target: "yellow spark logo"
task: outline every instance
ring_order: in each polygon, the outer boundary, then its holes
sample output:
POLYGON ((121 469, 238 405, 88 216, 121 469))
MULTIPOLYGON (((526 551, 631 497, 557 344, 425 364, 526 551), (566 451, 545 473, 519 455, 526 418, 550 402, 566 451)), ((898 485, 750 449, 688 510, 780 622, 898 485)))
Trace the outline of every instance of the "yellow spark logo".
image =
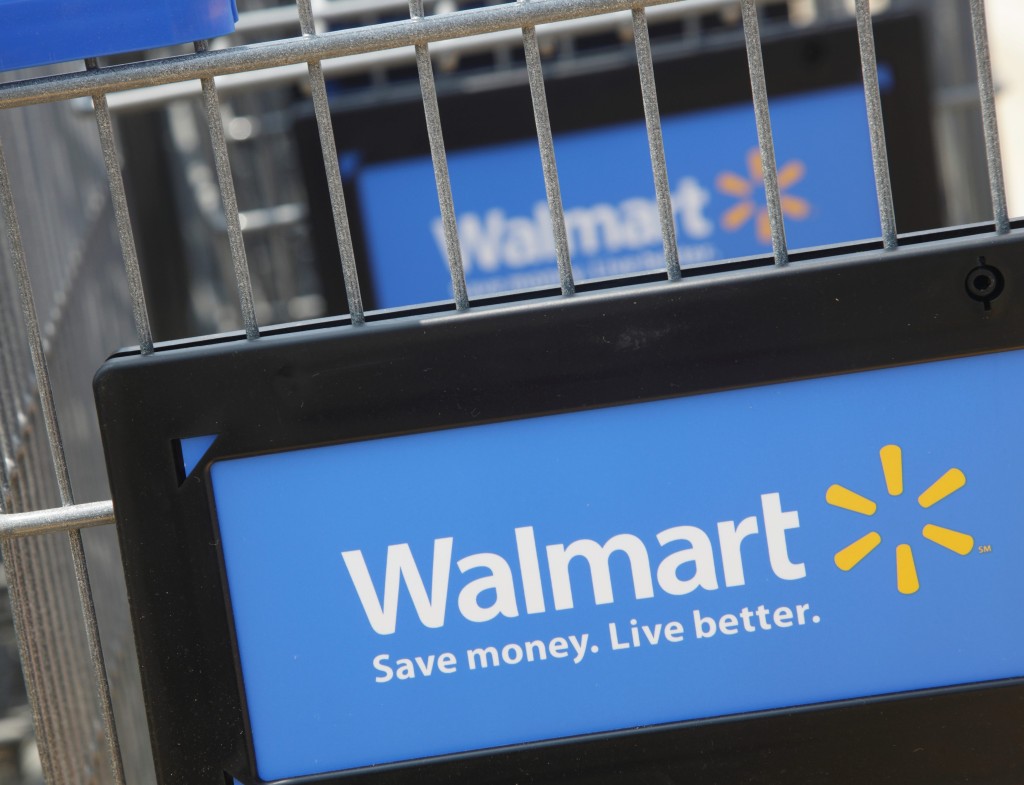
MULTIPOLYGON (((748 178, 732 172, 721 173, 716 179, 716 188, 720 193, 737 198, 739 202, 723 214, 720 225, 727 231, 736 231, 746 224, 756 213, 755 226, 757 239, 764 244, 771 244, 771 233, 768 213, 766 205, 755 205, 754 198, 755 192, 763 189, 763 173, 759 151, 755 147, 747 153, 748 178)), ((802 180, 806 172, 805 164, 798 160, 791 160, 778 169, 778 180, 780 191, 785 191, 802 180)), ((783 215, 799 220, 807 219, 811 211, 811 205, 803 198, 782 192, 781 204, 783 215)))
MULTIPOLYGON (((966 485, 966 477, 959 468, 950 468, 918 497, 918 503, 923 509, 928 509, 966 485)), ((924 538, 962 556, 969 554, 973 550, 974 540, 970 535, 929 523, 921 529, 924 538)), ((830 505, 866 516, 873 516, 878 508, 876 502, 835 483, 826 491, 826 500, 830 505)), ((835 554, 835 563, 840 570, 849 571, 882 543, 882 536, 876 531, 871 531, 835 554)), ((889 496, 900 496, 903 492, 903 469, 901 448, 896 445, 887 445, 880 450, 882 468, 889 496)), ((911 546, 904 543, 896 546, 897 586, 900 593, 911 594, 917 592, 920 586, 911 546)))

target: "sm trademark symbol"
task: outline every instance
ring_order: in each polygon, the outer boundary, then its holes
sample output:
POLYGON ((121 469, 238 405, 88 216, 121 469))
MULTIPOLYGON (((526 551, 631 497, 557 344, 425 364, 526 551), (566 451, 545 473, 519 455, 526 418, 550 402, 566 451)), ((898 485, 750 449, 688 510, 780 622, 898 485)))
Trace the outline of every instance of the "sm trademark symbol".
POLYGON ((981 545, 977 547, 977 552, 980 554, 988 554, 992 552, 992 545, 981 545))

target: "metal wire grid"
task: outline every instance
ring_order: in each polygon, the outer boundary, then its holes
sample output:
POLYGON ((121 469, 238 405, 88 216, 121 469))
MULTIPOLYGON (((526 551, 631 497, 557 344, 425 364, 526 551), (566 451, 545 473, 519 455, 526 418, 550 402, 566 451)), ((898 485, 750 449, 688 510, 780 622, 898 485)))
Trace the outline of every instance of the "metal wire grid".
MULTIPOLYGON (((321 204, 310 206, 304 178, 295 177, 305 157, 294 131, 295 112, 308 105, 301 95, 317 99, 307 66, 260 70, 216 79, 234 170, 258 318, 263 323, 317 318, 339 309, 345 295, 342 276, 319 255, 332 239, 330 189, 325 185, 321 204), (326 219, 326 236, 311 235, 308 219, 315 214, 326 219), (282 81, 282 72, 295 75, 290 83, 282 81), (288 266, 276 264, 282 257, 292 260, 288 266)), ((140 236, 140 254, 146 274, 155 266, 184 269, 191 284, 191 298, 173 297, 153 304, 154 332, 159 336, 181 336, 234 330, 239 318, 230 251, 198 82, 183 82, 111 94, 108 103, 125 139, 147 139, 141 128, 166 132, 168 145, 150 153, 165 153, 175 186, 174 209, 180 211, 181 234, 156 247, 152 237, 140 236), (158 98, 169 101, 164 112, 151 109, 158 98), (194 88, 192 98, 179 97, 186 86, 194 88), (185 245, 185 253, 173 249, 176 241, 185 245)), ((636 67, 632 13, 622 12, 540 26, 533 29, 547 82, 609 66, 636 67)), ((512 82, 528 87, 527 50, 532 48, 517 29, 453 40, 430 46, 439 94, 497 89, 512 82)), ((325 61, 320 68, 330 82, 330 99, 336 122, 339 109, 417 99, 419 88, 414 46, 325 61)), ((648 31, 657 55, 697 50, 741 36, 739 6, 714 9, 705 4, 678 3, 651 8, 648 31)), ((299 20, 295 6, 241 11, 237 34, 211 43, 211 48, 257 42, 270 34, 287 35, 299 32, 299 20), (252 18, 265 20, 268 13, 276 25, 253 28, 252 18)), ((312 3, 316 31, 395 21, 395 3, 384 2, 378 10, 359 2, 329 2, 312 3)), ((776 28, 788 26, 790 0, 769 0, 760 10, 762 20, 776 28)), ((128 151, 126 174, 131 191, 133 172, 151 164, 134 148, 147 143, 134 141, 128 151)), ((440 0, 432 5, 437 11, 497 4, 496 0, 440 0)), ((91 101, 77 99, 75 110, 91 114, 91 101)), ((132 205, 135 218, 146 214, 147 204, 132 205)), ((569 249, 563 245, 561 255, 563 272, 569 249)), ((445 117, 447 133, 454 118, 445 117)))
MULTIPOLYGON (((114 316, 130 304, 118 302, 119 287, 106 262, 114 252, 102 180, 103 165, 95 132, 55 104, 0 115, 0 136, 9 143, 10 169, 2 166, 0 195, 18 192, 23 221, 2 237, 4 264, 0 266, 0 503, 0 514, 51 506, 61 502, 55 475, 43 459, 49 447, 28 339, 29 328, 19 314, 18 279, 17 249, 24 246, 40 257, 33 270, 39 342, 55 382, 44 399, 53 402, 53 387, 66 391, 61 403, 63 439, 79 454, 82 442, 94 444, 97 437, 89 400, 89 381, 99 355, 97 344, 115 345, 132 335, 114 316), (36 187, 37 183, 53 184, 48 190, 36 187)), ((51 782, 108 782, 104 729, 88 655, 88 639, 83 625, 72 550, 65 532, 2 542, 24 673, 36 713, 35 729, 46 777, 51 782)), ((118 614, 125 620, 105 625, 105 647, 117 673, 132 672, 134 661, 113 530, 96 533, 90 543, 90 563, 97 578, 89 583, 102 615, 118 614)), ((87 462, 77 466, 74 482, 85 500, 108 493, 101 463, 87 462)), ((145 717, 127 715, 127 734, 133 750, 146 745, 145 735, 132 731, 145 717)))
MULTIPOLYGON (((316 30, 310 0, 296 0, 302 37, 216 51, 197 41, 194 55, 102 68, 88 60, 84 71, 0 84, 0 110, 79 98, 91 98, 127 280, 138 345, 143 356, 155 350, 106 93, 200 80, 247 340, 259 340, 260 333, 214 77, 280 67, 304 67, 308 73, 331 198, 352 329, 363 329, 364 317, 321 60, 414 47, 457 312, 472 307, 467 295, 431 57, 432 44, 480 35, 516 33, 522 36, 563 296, 572 296, 575 289, 562 210, 558 174, 536 32, 537 25, 619 12, 629 13, 632 22, 650 150, 652 175, 663 232, 667 280, 680 277, 649 37, 647 9, 669 4, 669 0, 528 0, 426 17, 422 0, 408 0, 409 20, 321 34, 316 30)), ((82 531, 114 521, 111 502, 78 504, 74 498, 48 365, 47 347, 38 314, 50 304, 33 295, 15 192, 4 152, 0 146, 0 198, 7 230, 7 255, 11 263, 2 275, 15 281, 21 309, 20 324, 6 307, 0 320, 0 346, 23 340, 30 350, 30 367, 5 350, 0 403, 18 407, 25 391, 9 388, 12 380, 35 379, 39 408, 53 465, 59 508, 25 510, 24 498, 46 498, 46 492, 26 494, 24 484, 47 485, 47 477, 19 475, 10 425, 20 412, 0 417, 0 512, 0 538, 14 587, 13 604, 47 777, 53 782, 95 755, 95 748, 69 746, 74 737, 65 726, 88 727, 98 705, 113 783, 125 783, 125 775, 82 531), (48 700, 56 689, 46 679, 63 680, 57 691, 80 691, 87 680, 74 664, 46 661, 47 644, 31 638, 46 634, 48 620, 27 618, 33 595, 62 589, 59 568, 33 585, 16 578, 27 558, 59 565, 69 552, 92 666, 96 696, 78 695, 74 703, 84 715, 77 720, 52 716, 48 700), (53 533, 66 533, 69 551, 57 552, 53 533)), ((687 7, 737 5, 741 8, 775 262, 780 267, 788 261, 755 0, 688 0, 687 7)), ((898 249, 868 0, 854 0, 884 248, 898 249)), ((983 0, 969 0, 996 233, 1010 229, 1003 182, 983 0)), ((46 188, 73 187, 75 177, 37 184, 46 188)), ((67 291, 68 282, 51 282, 42 291, 67 291)), ((60 258, 77 259, 68 249, 51 249, 60 258)), ((267 15, 291 13, 289 9, 266 11, 267 15)), ((38 428, 26 436, 42 439, 38 428)))
MULTIPOLYGON (((313 5, 316 32, 324 33, 327 26, 374 26, 403 10, 408 14, 408 0, 321 0, 313 5)), ((537 31, 539 43, 572 43, 574 39, 632 28, 631 11, 623 11, 571 17, 546 24, 537 31)), ((325 77, 337 78, 415 65, 414 46, 398 45, 390 48, 371 49, 322 62, 325 77)), ((520 28, 499 28, 487 33, 439 39, 430 46, 434 61, 443 64, 461 56, 504 51, 522 45, 520 28)), ((224 95, 275 85, 308 83, 308 70, 304 62, 284 64, 221 74, 216 80, 219 92, 224 95)), ((301 29, 295 5, 242 12, 233 40, 255 43, 264 42, 267 36, 284 37, 301 29)), ((198 81, 182 81, 130 88, 108 96, 113 111, 161 106, 176 98, 199 96, 201 90, 198 81)), ((663 5, 654 5, 645 12, 652 26, 710 17, 738 7, 738 0, 688 0, 681 2, 662 0, 663 5)), ((470 2, 475 0, 425 0, 425 8, 470 2)), ((787 0, 757 0, 766 7, 782 5, 787 0)), ((485 0, 489 5, 506 4, 512 0, 485 0)))

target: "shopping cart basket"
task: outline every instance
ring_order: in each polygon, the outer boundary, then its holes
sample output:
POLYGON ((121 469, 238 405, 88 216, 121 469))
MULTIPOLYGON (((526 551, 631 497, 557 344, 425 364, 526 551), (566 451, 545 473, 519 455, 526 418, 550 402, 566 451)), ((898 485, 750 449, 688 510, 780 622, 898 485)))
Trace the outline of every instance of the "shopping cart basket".
MULTIPOLYGON (((422 0, 409 2, 409 19, 329 32, 318 30, 309 0, 299 0, 300 37, 214 50, 199 41, 195 53, 145 61, 17 80, 0 86, 0 109, 31 107, 35 114, 0 163, 0 189, 7 230, 3 327, 3 512, 0 527, 19 643, 46 779, 52 782, 144 780, 150 755, 163 782, 315 778, 345 768, 369 778, 546 779, 658 776, 667 782, 710 766, 712 782, 733 764, 706 750, 769 725, 711 725, 667 731, 691 736, 626 735, 575 742, 562 754, 541 743, 474 757, 457 753, 508 745, 491 741, 347 761, 329 767, 261 768, 236 651, 204 649, 205 634, 238 644, 219 595, 199 596, 199 589, 223 588, 221 553, 170 536, 178 517, 151 494, 171 477, 147 485, 139 480, 156 461, 145 430, 152 428, 166 444, 184 441, 172 481, 183 488, 194 467, 184 458, 191 438, 217 435, 213 420, 232 421, 225 404, 187 424, 180 413, 199 406, 211 380, 261 424, 277 449, 453 427, 471 422, 480 404, 493 421, 989 352, 1020 346, 1020 321, 1013 308, 1020 229, 1009 221, 1004 193, 983 4, 971 1, 994 222, 904 237, 897 234, 868 2, 855 2, 882 239, 802 253, 788 249, 755 2, 739 1, 749 67, 772 254, 693 269, 680 263, 647 18, 666 3, 633 4, 619 0, 534 0, 426 16, 422 0), (634 38, 665 271, 622 280, 578 281, 574 275, 540 57, 537 25, 622 13, 634 38), (443 42, 509 31, 522 38, 559 279, 557 288, 470 299, 430 50, 443 42), (157 345, 147 309, 160 294, 144 289, 106 94, 200 80, 244 333, 157 345), (322 61, 398 49, 414 47, 452 293, 451 302, 378 312, 364 310, 322 61), (309 79, 345 287, 348 314, 311 326, 260 325, 215 77, 296 68, 309 79), (64 440, 95 438, 91 415, 79 407, 93 370, 77 364, 74 319, 111 324, 98 339, 106 352, 126 341, 121 324, 103 318, 118 311, 132 314, 138 346, 114 357, 97 384, 147 698, 152 750, 142 720, 113 540, 99 535, 87 560, 85 529, 115 522, 111 501, 80 502, 72 487, 102 488, 102 471, 73 478, 65 455, 64 440), (100 231, 75 248, 55 240, 62 207, 84 203, 92 220, 108 209, 104 194, 88 190, 95 140, 49 105, 77 99, 92 99, 116 236, 100 231), (282 394, 326 417, 332 406, 351 406, 368 426, 326 419, 302 424, 289 412, 279 425, 251 392, 269 366, 282 394), (375 356, 392 370, 343 400, 338 378, 319 388, 325 357, 344 369, 375 356), (795 347, 814 313, 829 327, 813 365, 776 347, 795 347), (128 282, 125 301, 94 252, 119 244, 128 282), (31 248, 67 262, 43 282, 29 276, 31 248), (450 753, 457 756, 421 769, 360 770, 373 762, 392 764, 450 753), (25 141, 39 128, 69 124, 43 154, 25 141), (38 454, 48 447, 57 483, 39 471, 38 454), (65 355, 42 325, 67 330, 65 355), (157 563, 170 553, 197 556, 196 563, 157 563), (414 381, 438 367, 443 388, 414 381), (715 313, 736 313, 725 332, 714 327, 715 313), (66 401, 58 401, 50 370, 67 385, 66 401), (690 330, 696 338, 678 355, 669 352, 690 330), (760 350, 776 363, 769 369, 750 357, 760 350), (869 313, 842 310, 852 304, 874 303, 869 313), (775 317, 761 302, 785 303, 775 317), (823 355, 830 341, 839 350, 831 362, 823 355), (160 523, 158 536, 145 526, 147 516, 160 523), (516 382, 535 362, 526 387, 516 382), (730 335, 747 342, 730 352, 730 335), (914 320, 938 320, 931 332, 914 320), (465 392, 444 399, 439 388, 465 392)), ((848 770, 849 777, 890 769, 916 781, 979 771, 998 782, 1021 774, 1016 754, 998 752, 1021 719, 1017 686, 919 702, 880 704, 889 721, 848 705, 835 726, 819 712, 776 719, 767 744, 740 754, 740 768, 774 781, 793 771, 808 779, 823 774, 839 780, 836 735, 844 726, 895 738, 893 749, 848 770), (935 711, 935 716, 989 717, 963 745, 975 751, 955 764, 943 757, 915 761, 915 729, 898 729, 935 711), (783 743, 795 735, 818 749, 783 743)), ((237 457, 266 449, 240 438, 221 457, 237 457)), ((914 594, 907 557, 900 554, 900 593, 914 594)), ((566 736, 623 728, 610 725, 567 727, 566 736)), ((795 569, 774 546, 773 570, 795 569)), ((726 7, 737 3, 685 0, 681 6, 726 7)), ((508 744, 554 739, 552 732, 539 738, 513 734, 508 744)), ((864 512, 866 503, 845 496, 845 509, 864 512)), ((952 744, 935 722, 922 729, 952 744)), ((935 533, 956 551, 963 541, 935 533)), ((738 624, 719 615, 716 630, 738 624)))

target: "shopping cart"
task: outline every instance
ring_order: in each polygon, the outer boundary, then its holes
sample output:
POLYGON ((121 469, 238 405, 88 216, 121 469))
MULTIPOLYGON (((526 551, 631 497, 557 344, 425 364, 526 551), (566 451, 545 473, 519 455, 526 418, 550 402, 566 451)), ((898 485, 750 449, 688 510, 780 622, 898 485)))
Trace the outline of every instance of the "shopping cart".
MULTIPOLYGON (((113 504, 103 499, 106 477, 95 459, 96 432, 87 388, 101 355, 123 344, 136 344, 139 357, 188 348, 155 343, 148 313, 162 292, 147 290, 138 258, 132 205, 123 182, 110 107, 156 103, 201 92, 224 217, 224 229, 244 335, 229 339, 258 342, 269 326, 260 322, 247 251, 218 91, 241 89, 262 75, 275 84, 304 78, 312 97, 343 277, 347 316, 332 321, 331 329, 359 330, 426 312, 472 313, 479 303, 469 296, 438 100, 432 52, 522 42, 559 274, 557 288, 503 296, 484 304, 511 309, 526 299, 570 298, 589 289, 574 277, 541 60, 542 26, 615 14, 615 28, 627 25, 634 43, 665 262, 660 281, 675 282, 693 275, 680 263, 648 23, 670 8, 709 13, 738 6, 751 78, 774 266, 815 259, 815 253, 792 254, 787 244, 761 48, 758 11, 754 0, 690 0, 636 4, 623 0, 523 0, 428 15, 423 2, 326 3, 315 15, 310 0, 298 0, 297 7, 259 9, 239 22, 243 33, 297 25, 301 36, 217 49, 198 40, 195 53, 102 67, 90 58, 84 70, 13 80, 0 86, 0 135, 6 144, 0 156, 0 192, 7 234, 0 297, 0 531, 18 641, 45 779, 52 783, 153 781, 152 756, 116 542, 113 504), (412 47, 425 116, 453 300, 421 311, 365 311, 326 79, 357 58, 388 57, 412 47), (365 15, 407 10, 410 18, 326 31, 325 26, 352 13, 356 4, 365 15), (67 107, 91 99, 98 135, 67 107), (120 248, 127 288, 108 264, 120 248), (94 459, 69 464, 65 445, 94 459)), ((881 241, 821 251, 831 257, 884 248, 898 265, 900 248, 978 247, 1016 241, 1020 228, 1007 215, 983 1, 969 0, 994 221, 907 238, 897 233, 869 3, 856 0, 855 7, 881 227, 881 241)), ((985 304, 999 293, 981 269, 966 285, 985 304)), ((159 724, 159 707, 149 706, 148 717, 159 724)), ((599 289, 612 292, 620 283, 604 281, 599 289)), ((710 266, 700 274, 714 276, 722 271, 710 266)))

